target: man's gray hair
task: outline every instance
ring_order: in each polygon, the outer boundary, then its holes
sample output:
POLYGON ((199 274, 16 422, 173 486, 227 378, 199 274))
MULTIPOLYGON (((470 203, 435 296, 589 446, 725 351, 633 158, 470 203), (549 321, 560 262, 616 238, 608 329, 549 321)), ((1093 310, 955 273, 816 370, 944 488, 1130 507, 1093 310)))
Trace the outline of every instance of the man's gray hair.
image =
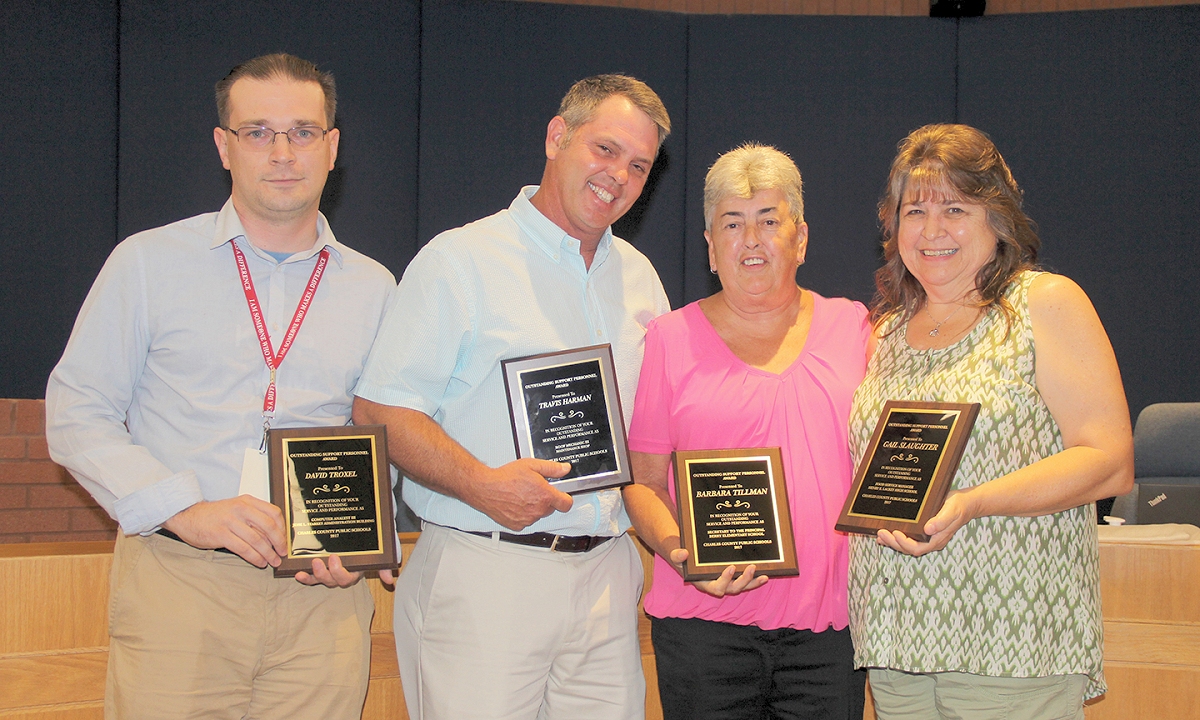
POLYGON ((565 120, 566 132, 562 141, 563 146, 568 144, 575 130, 594 119, 599 105, 614 94, 625 97, 648 116, 658 128, 658 148, 670 133, 671 125, 669 115, 660 98, 650 87, 640 80, 622 74, 601 74, 582 79, 574 84, 563 98, 557 114, 565 120))
POLYGON ((704 214, 706 231, 710 230, 716 206, 723 200, 731 196, 747 199, 752 197, 761 190, 778 189, 784 193, 793 221, 798 225, 803 222, 803 203, 801 174, 792 159, 786 154, 771 146, 750 142, 720 156, 707 172, 704 189, 704 214))

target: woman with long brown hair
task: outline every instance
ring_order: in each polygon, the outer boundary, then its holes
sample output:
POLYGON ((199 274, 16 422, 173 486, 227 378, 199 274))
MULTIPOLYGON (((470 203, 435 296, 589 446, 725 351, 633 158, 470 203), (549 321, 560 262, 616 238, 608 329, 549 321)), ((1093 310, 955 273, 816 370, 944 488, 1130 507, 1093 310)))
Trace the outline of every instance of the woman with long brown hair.
POLYGON ((857 665, 867 667, 879 718, 1083 718, 1082 701, 1104 692, 1095 500, 1127 492, 1132 482, 1132 442, 1128 410, 1114 353, 1094 308, 1081 288, 1066 277, 1036 271, 1040 241, 1022 207, 1022 194, 999 152, 985 134, 965 125, 931 125, 916 130, 901 143, 880 208, 886 264, 876 274, 878 294, 872 310, 877 344, 851 414, 851 444, 856 463, 862 456, 886 400, 980 402, 982 407, 944 507, 925 525, 926 543, 887 530, 851 540, 850 609, 857 665))

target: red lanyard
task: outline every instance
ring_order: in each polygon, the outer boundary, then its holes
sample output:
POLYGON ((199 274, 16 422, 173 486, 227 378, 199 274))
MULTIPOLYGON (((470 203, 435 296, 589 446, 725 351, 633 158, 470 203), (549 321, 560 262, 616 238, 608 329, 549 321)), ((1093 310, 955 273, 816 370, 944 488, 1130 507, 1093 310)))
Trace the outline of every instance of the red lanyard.
POLYGON ((277 353, 273 351, 261 309, 245 257, 235 242, 231 243, 251 317, 254 324, 264 359, 270 371, 270 381, 264 397, 263 411, 264 421, 264 433, 269 425, 269 419, 273 417, 276 404, 276 372, 290 348, 307 314, 329 258, 329 248, 323 248, 294 314, 291 322, 277 353))

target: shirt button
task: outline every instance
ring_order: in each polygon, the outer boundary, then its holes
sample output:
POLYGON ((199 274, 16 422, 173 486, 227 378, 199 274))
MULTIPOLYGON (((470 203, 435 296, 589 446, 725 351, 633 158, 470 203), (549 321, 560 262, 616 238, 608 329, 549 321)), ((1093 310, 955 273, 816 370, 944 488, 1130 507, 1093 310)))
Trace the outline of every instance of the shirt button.
POLYGON ((891 579, 888 577, 883 577, 882 581, 884 585, 890 585, 891 579))

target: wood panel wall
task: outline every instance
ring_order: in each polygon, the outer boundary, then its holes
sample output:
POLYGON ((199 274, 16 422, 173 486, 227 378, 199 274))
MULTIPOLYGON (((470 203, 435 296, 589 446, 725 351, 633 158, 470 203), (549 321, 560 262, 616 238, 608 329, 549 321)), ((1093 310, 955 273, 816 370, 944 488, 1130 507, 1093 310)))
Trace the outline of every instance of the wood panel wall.
MULTIPOLYGON (((0 720, 102 720, 108 648, 107 613, 113 543, 109 541, 0 544, 0 720)), ((393 639, 392 594, 377 578, 367 580, 377 609, 371 625, 372 650, 369 688, 360 720, 408 720, 393 639)), ((639 629, 643 668, 647 678, 647 720, 662 720, 648 620, 642 615, 639 629)), ((402 557, 408 559, 419 533, 400 533, 402 557)), ((652 555, 639 543, 648 590, 650 583, 652 555)))
MULTIPOLYGON (((101 720, 107 652, 107 596, 112 544, 104 542, 0 545, 0 720, 101 720)), ((1102 592, 1106 639, 1105 654, 1109 693, 1085 709, 1086 720, 1157 720, 1194 717, 1200 702, 1200 558, 1200 546, 1154 545, 1102 541, 1100 546, 1102 592)), ((363 720, 407 720, 392 636, 392 596, 377 580, 369 581, 377 610, 372 626, 372 668, 363 720)), ((649 625, 643 614, 640 629, 643 665, 647 681, 647 720, 661 720, 653 649, 649 640, 649 625)), ((410 555, 417 533, 401 533, 404 556, 410 555)), ((641 548, 649 588, 651 556, 641 548)), ((875 717, 869 700, 864 720, 875 717)))
MULTIPOLYGON (((929 0, 526 0, 539 2, 616 7, 700 14, 767 14, 812 15, 892 16, 924 16, 929 14, 929 0)), ((986 15, 1018 13, 1094 10, 1196 4, 1196 0, 987 0, 986 15)))
MULTIPOLYGON (((102 720, 108 648, 107 620, 109 576, 113 545, 111 541, 0 544, 0 720, 102 720)), ((361 720, 406 720, 392 630, 391 593, 376 579, 368 580, 377 610, 371 626, 372 654, 369 687, 361 720)), ((410 553, 417 534, 402 535, 404 555, 410 553)))

